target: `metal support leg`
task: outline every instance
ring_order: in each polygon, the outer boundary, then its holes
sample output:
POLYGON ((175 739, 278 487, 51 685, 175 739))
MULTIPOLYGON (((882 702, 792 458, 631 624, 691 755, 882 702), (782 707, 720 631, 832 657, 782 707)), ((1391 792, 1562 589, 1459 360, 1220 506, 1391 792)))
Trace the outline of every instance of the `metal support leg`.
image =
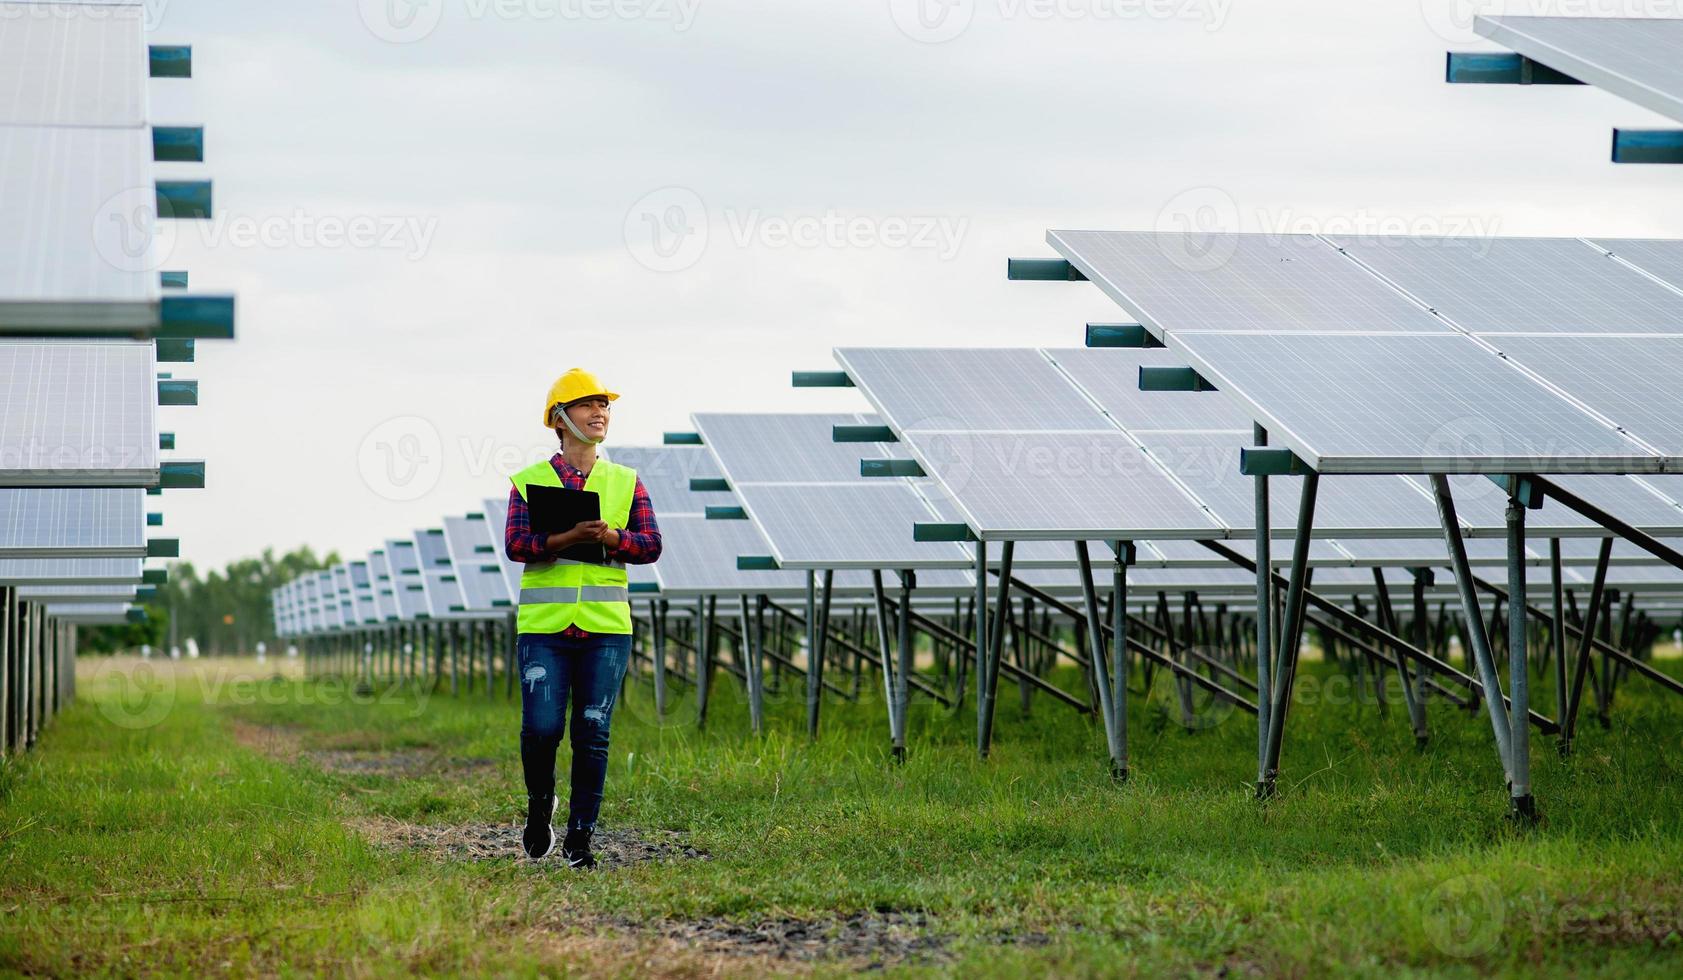
POLYGON ((1126 573, 1128 557, 1132 550, 1132 542, 1117 542, 1113 544, 1115 556, 1111 605, 1114 658, 1112 662, 1112 708, 1115 714, 1115 743, 1112 753, 1112 776, 1119 781, 1128 779, 1129 769, 1127 700, 1130 654, 1128 643, 1126 601, 1127 578, 1126 573))
POLYGON ((995 598, 994 617, 988 632, 988 648, 985 671, 978 672, 986 677, 979 705, 981 711, 980 754, 984 759, 990 750, 995 702, 1006 616, 1009 610, 1009 596, 1012 565, 1014 554, 1014 541, 1005 541, 1002 546, 1000 574, 995 598))
MULTIPOLYGON (((1256 670, 1259 695, 1257 701, 1259 726, 1257 792, 1260 797, 1272 792, 1272 787, 1268 780, 1271 676, 1273 642, 1272 635, 1272 571, 1270 547, 1270 498, 1267 475, 1256 475, 1255 480, 1255 505, 1256 598, 1257 620, 1256 629, 1257 657, 1256 670)), ((1263 426, 1253 423, 1253 442, 1259 446, 1267 446, 1267 431, 1263 426)))
POLYGON ((1514 816, 1523 823, 1535 822, 1536 814, 1530 783, 1529 730, 1529 666, 1527 654, 1525 516, 1525 506, 1510 495, 1506 512, 1509 592, 1509 680, 1512 709, 1509 715, 1511 767, 1510 799, 1514 816))
POLYGON ((739 596, 741 616, 740 647, 748 695, 751 730, 756 735, 763 734, 763 692, 760 666, 763 662, 760 653, 760 645, 764 643, 762 607, 757 602, 751 611, 748 594, 743 594, 739 596))
POLYGON ((1591 594, 1581 632, 1574 673, 1565 715, 1561 720, 1559 750, 1563 756, 1571 753, 1586 673, 1589 665, 1592 646, 1597 632, 1597 620, 1602 608, 1606 574, 1614 539, 1609 537, 1602 540, 1592 585, 1591 594))
POLYGON ((1447 477, 1441 474, 1435 474, 1431 477, 1440 518, 1450 556, 1473 656, 1484 693, 1484 697, 1507 782, 1511 786, 1513 777, 1510 732, 1506 709, 1478 598, 1474 586, 1447 477))
POLYGON ((807 721, 809 738, 817 739, 819 731, 821 692, 821 672, 817 658, 819 646, 818 637, 817 585, 815 569, 807 569, 805 576, 805 595, 806 681, 807 721))
POLYGON ((709 596, 698 599, 697 674, 697 728, 705 727, 714 663, 716 627, 715 621, 717 596, 709 596))
POLYGON ((1105 638, 1093 579, 1088 545, 1085 540, 1078 540, 1074 543, 1078 562, 1085 617, 1095 683, 1098 691, 1110 761, 1110 768, 1113 776, 1126 768, 1116 728, 1115 714, 1105 638))
POLYGON ((1269 716, 1268 742, 1263 772, 1257 788, 1257 797, 1267 799, 1275 794, 1284 725, 1296 672, 1303 625, 1303 611, 1309 553, 1318 485, 1318 473, 1311 471, 1303 476, 1296 532, 1290 574, 1279 633, 1269 716))
MULTIPOLYGON (((1400 652, 1395 655, 1395 663, 1406 707, 1417 746, 1424 747, 1428 740, 1428 735, 1424 704, 1418 696, 1416 685, 1407 665, 1407 659, 1400 652)), ((1378 602, 1378 610, 1385 629, 1394 634, 1400 632, 1382 569, 1375 566, 1373 570, 1378 602)))
POLYGON ((912 625, 912 592, 915 586, 915 572, 909 569, 900 571, 901 583, 898 624, 898 651, 899 661, 895 676, 896 706, 899 716, 898 727, 902 738, 897 758, 902 762, 905 757, 909 696, 909 678, 914 668, 914 655, 912 625))
MULTIPOLYGON (((988 547, 986 541, 978 540, 976 546, 975 587, 976 593, 973 605, 974 656, 977 691, 977 739, 978 753, 982 757, 986 758, 990 727, 985 718, 986 709, 985 694, 987 671, 987 641, 986 637, 988 580, 987 561, 988 547)), ((963 685, 962 664, 961 660, 959 688, 962 695, 963 685)))
MULTIPOLYGON (((895 680, 895 657, 889 641, 891 626, 888 616, 886 595, 880 570, 872 569, 873 592, 877 616, 877 630, 879 649, 883 671, 884 692, 890 730, 892 755, 897 762, 903 760, 905 753, 904 731, 900 726, 901 715, 897 702, 898 685, 895 680)), ((903 619, 909 617, 909 610, 903 608, 899 611, 903 619)))
MULTIPOLYGON (((1551 537, 1550 542, 1550 559, 1552 612, 1554 620, 1550 627, 1550 635, 1557 714, 1555 719, 1564 727, 1568 712, 1569 693, 1565 650, 1565 638, 1567 622, 1565 605, 1563 598, 1562 551, 1559 537, 1551 537)), ((1565 745, 1564 728, 1558 744, 1565 745)))
POLYGON ((662 598, 653 598, 650 603, 651 624, 653 636, 652 659, 652 668, 655 703, 657 718, 665 718, 667 694, 666 669, 667 645, 667 615, 668 601, 662 598))

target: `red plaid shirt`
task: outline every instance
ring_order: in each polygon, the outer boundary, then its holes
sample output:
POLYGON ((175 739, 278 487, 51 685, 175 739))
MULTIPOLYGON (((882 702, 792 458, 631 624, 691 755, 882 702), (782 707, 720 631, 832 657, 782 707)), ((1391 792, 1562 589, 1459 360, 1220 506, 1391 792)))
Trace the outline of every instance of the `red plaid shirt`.
MULTIPOLYGON (((661 555, 662 541, 650 498, 640 478, 635 483, 627 527, 619 530, 619 545, 608 551, 608 559, 631 564, 654 563, 661 555)), ((505 532, 505 552, 510 561, 525 563, 549 561, 553 556, 546 545, 546 535, 532 531, 527 503, 516 488, 511 488, 505 532)), ((567 462, 558 451, 550 460, 563 486, 574 489, 583 489, 587 476, 567 462)), ((589 637, 589 633, 572 624, 560 635, 577 638, 589 637)))

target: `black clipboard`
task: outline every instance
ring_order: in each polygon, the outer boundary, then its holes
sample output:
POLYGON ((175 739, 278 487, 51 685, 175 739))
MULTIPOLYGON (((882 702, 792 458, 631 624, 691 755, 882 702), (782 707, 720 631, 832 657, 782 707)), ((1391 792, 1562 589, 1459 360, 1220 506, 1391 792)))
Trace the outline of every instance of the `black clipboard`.
MULTIPOLYGON (((580 522, 600 520, 600 498, 598 492, 545 485, 527 485, 527 500, 531 528, 535 533, 549 534, 567 532, 580 522)), ((607 548, 599 543, 581 543, 562 550, 557 557, 595 564, 607 564, 607 548)))

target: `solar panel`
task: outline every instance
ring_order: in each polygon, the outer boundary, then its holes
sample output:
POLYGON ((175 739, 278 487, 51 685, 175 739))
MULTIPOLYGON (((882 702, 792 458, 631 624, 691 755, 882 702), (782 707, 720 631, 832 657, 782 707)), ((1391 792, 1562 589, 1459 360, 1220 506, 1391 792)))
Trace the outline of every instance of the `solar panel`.
POLYGON ((471 514, 463 517, 447 517, 443 519, 445 542, 457 574, 465 606, 474 611, 507 610, 513 607, 514 601, 495 557, 498 548, 494 543, 484 514, 471 514))
POLYGON ((20 558, 35 557, 145 557, 144 491, 137 489, 62 489, 14 488, 0 490, 0 556, 20 558))
POLYGON ((1493 340, 1509 357, 1668 456, 1683 456, 1683 399, 1678 398, 1678 379, 1683 376, 1683 336, 1667 337, 1504 337, 1493 340))
POLYGON ((836 359, 897 432, 940 489, 938 498, 983 538, 1045 539, 1221 536, 1224 530, 1169 478, 1041 352, 847 348, 835 351, 836 359), (927 406, 920 389, 922 379, 984 373, 996 369, 993 391, 1011 390, 1013 376, 1033 395, 1010 401, 1010 411, 1001 410, 998 399, 948 400, 944 409, 955 413, 935 428, 921 428, 927 406), (1066 427, 1079 421, 1092 426, 1072 432, 1066 427), (1063 408, 1041 413, 1042 401, 1063 408))
POLYGON ((397 587, 392 578, 390 564, 383 549, 376 549, 369 554, 368 567, 371 580, 373 599, 377 618, 382 621, 394 621, 400 618, 396 595, 397 587))
MULTIPOLYGON (((983 538, 1113 539, 1220 537, 1226 530, 1144 456, 1127 435, 1114 431, 1107 433, 1007 433, 975 438, 959 456, 962 462, 935 468, 973 526, 983 538)), ((913 446, 921 449, 923 441, 913 436, 913 446)))
POLYGON ((1224 430, 1242 433, 1248 446, 1253 421, 1228 399, 1202 392, 1141 392, 1138 382, 1139 366, 1184 366, 1185 358, 1163 349, 1117 350, 1077 348, 1049 350, 1045 352, 1074 382, 1091 395, 1114 421, 1137 434, 1147 431, 1201 431, 1224 430))
POLYGON ((736 490, 753 483, 857 483, 861 480, 859 459, 891 456, 877 443, 833 443, 832 432, 834 425, 871 423, 878 420, 849 413, 769 414, 708 413, 694 417, 715 460, 736 490))
POLYGON ((739 493, 782 565, 797 567, 841 568, 932 567, 944 563, 952 567, 966 567, 972 560, 963 548, 954 544, 932 544, 913 541, 912 524, 937 519, 925 503, 903 485, 868 483, 859 478, 853 486, 835 485, 820 487, 765 484, 741 487, 739 493))
MULTIPOLYGON (((873 390, 883 403, 895 406, 895 426, 902 432, 961 430, 978 431, 1035 429, 1088 431, 1112 428, 1100 410, 1069 385, 1056 367, 1036 349, 951 349, 849 348, 838 352, 848 365, 873 379, 873 390)), ((857 453, 851 475, 857 476, 857 453)))
POLYGON ((144 8, 137 1, 121 4, 79 4, 0 3, 0 126, 37 125, 111 127, 139 127, 145 124, 144 99, 148 70, 144 37, 144 8))
POLYGON ((1638 267, 1643 271, 1664 281, 1674 288, 1683 289, 1683 240, 1665 239, 1625 239, 1597 238, 1591 243, 1597 247, 1605 249, 1618 258, 1638 267))
POLYGON ((48 603, 44 607, 49 616, 68 622, 83 624, 121 624, 127 622, 127 613, 131 607, 127 602, 62 602, 48 603))
POLYGON ((1323 473, 1474 472, 1656 472, 1666 460, 1646 452, 1461 335, 1269 335, 1253 333, 1198 333, 1177 335, 1175 345, 1208 380, 1241 403, 1270 430, 1271 441, 1291 447, 1307 464, 1323 473))
POLYGON ((804 594, 806 574, 791 569, 748 571, 736 569, 736 557, 740 555, 770 554, 769 546, 754 522, 735 520, 709 520, 695 515, 676 515, 662 518, 663 550, 661 558, 653 567, 663 594, 675 596, 702 594, 804 594))
POLYGON ((333 572, 329 569, 318 573, 316 580, 317 606, 323 628, 330 631, 340 629, 346 622, 333 572))
POLYGON ((692 419, 740 502, 764 534, 773 556, 784 566, 822 568, 889 568, 968 567, 972 560, 967 549, 957 544, 917 542, 912 537, 913 522, 937 520, 939 513, 918 492, 931 481, 902 478, 865 478, 860 475, 860 459, 886 456, 877 443, 834 443, 831 432, 836 424, 876 424, 873 416, 834 413, 801 415, 696 414, 692 419))
MULTIPOLYGON (((1447 548, 1441 535, 1437 537, 1403 538, 1341 538, 1337 541, 1359 564, 1422 565, 1437 568, 1447 568, 1449 559, 1447 548)), ((1507 553, 1505 540, 1494 538, 1465 538, 1464 542, 1470 564, 1505 564, 1507 553)))
POLYGON ((0 240, 0 326, 41 331, 52 329, 148 329, 157 323, 158 268, 169 231, 156 224, 149 128, 105 129, 0 125, 0 226, 9 230, 0 240))
POLYGON ((451 560, 441 528, 418 530, 414 536, 417 557, 429 616, 436 619, 462 618, 469 613, 454 564, 451 560))
POLYGON ((379 623, 384 619, 379 615, 374 597, 371 576, 366 561, 355 560, 348 563, 352 589, 351 597, 357 622, 365 624, 379 623))
POLYGON ((647 492, 659 523, 663 525, 666 517, 682 514, 703 514, 707 506, 731 504, 734 499, 729 491, 695 491, 690 489, 691 479, 720 479, 723 475, 707 448, 702 446, 664 446, 660 447, 614 447, 607 455, 612 461, 635 469, 647 492))
MULTIPOLYGON (((507 557, 503 543, 507 520, 508 499, 504 497, 488 497, 483 500, 487 523, 494 537, 495 559, 502 573, 508 594, 517 598, 519 591, 519 583, 524 568, 523 564, 510 561, 507 557)), ((657 520, 662 516, 657 512, 657 520)))
POLYGON ((414 539, 386 539, 384 550, 392 574, 394 594, 399 606, 400 619, 408 621, 429 616, 429 610, 420 564, 420 558, 414 539))
POLYGON ((76 602, 81 601, 111 601, 132 602, 136 600, 137 592, 135 585, 66 584, 45 586, 20 586, 17 591, 18 597, 25 600, 38 601, 76 602))
POLYGON ((158 450, 154 345, 149 342, 101 340, 57 341, 10 339, 0 342, 0 486, 148 486, 157 482, 158 450))
POLYGON ((1445 333, 1452 329, 1312 235, 1164 233, 1108 231, 1048 231, 1048 243, 1159 337, 1168 332, 1199 330, 1255 331, 1268 333, 1314 331, 1445 333))
POLYGON ((1683 123, 1683 64, 1676 55, 1683 47, 1683 20, 1664 18, 1619 18, 1480 16, 1474 17, 1475 32, 1544 65, 1683 123))
POLYGON ((1577 238, 1420 237, 1333 235, 1327 239, 1463 329, 1478 333, 1662 333, 1683 332, 1683 296, 1618 262, 1577 238))
MULTIPOLYGON (((1352 476, 1319 484, 1314 529, 1321 536, 1434 536, 1442 534, 1434 503, 1406 481, 1394 476, 1352 476)), ((1147 433, 1140 437, 1148 450, 1191 489, 1227 527, 1243 532, 1254 531, 1255 480, 1239 473, 1239 447, 1251 445, 1250 434, 1178 433, 1147 433)), ((1300 478, 1287 476, 1270 480, 1271 520, 1276 536, 1290 537, 1295 532, 1297 503, 1301 492, 1300 478)))

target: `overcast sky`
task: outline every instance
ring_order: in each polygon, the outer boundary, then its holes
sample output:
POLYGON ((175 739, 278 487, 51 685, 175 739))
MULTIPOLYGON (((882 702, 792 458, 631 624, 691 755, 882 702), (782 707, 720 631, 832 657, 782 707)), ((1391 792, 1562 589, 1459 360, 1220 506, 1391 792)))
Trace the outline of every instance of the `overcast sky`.
POLYGON ((194 79, 151 81, 153 121, 203 123, 209 162, 160 169, 215 179, 218 220, 177 224, 164 267, 190 269, 194 289, 239 295, 238 341, 206 343, 176 374, 200 379, 200 406, 159 409, 183 456, 208 459, 207 489, 164 494, 165 527, 200 566, 301 543, 351 556, 507 491, 507 473, 553 450, 539 417, 548 384, 566 368, 583 365, 620 393, 609 444, 650 444, 697 412, 863 409, 855 392, 791 389, 790 370, 833 367, 832 346, 1079 346, 1083 321, 1117 316, 1091 285, 1006 282, 1006 257, 1050 255, 1043 233, 1053 227, 1503 234, 1675 236, 1683 222, 1674 169, 1609 164, 1610 128, 1670 123, 1593 88, 1444 85, 1444 51, 1487 49, 1468 28, 1472 11, 1667 14, 1632 0, 1385 0, 293 0, 150 0, 153 43, 192 43, 194 79))

